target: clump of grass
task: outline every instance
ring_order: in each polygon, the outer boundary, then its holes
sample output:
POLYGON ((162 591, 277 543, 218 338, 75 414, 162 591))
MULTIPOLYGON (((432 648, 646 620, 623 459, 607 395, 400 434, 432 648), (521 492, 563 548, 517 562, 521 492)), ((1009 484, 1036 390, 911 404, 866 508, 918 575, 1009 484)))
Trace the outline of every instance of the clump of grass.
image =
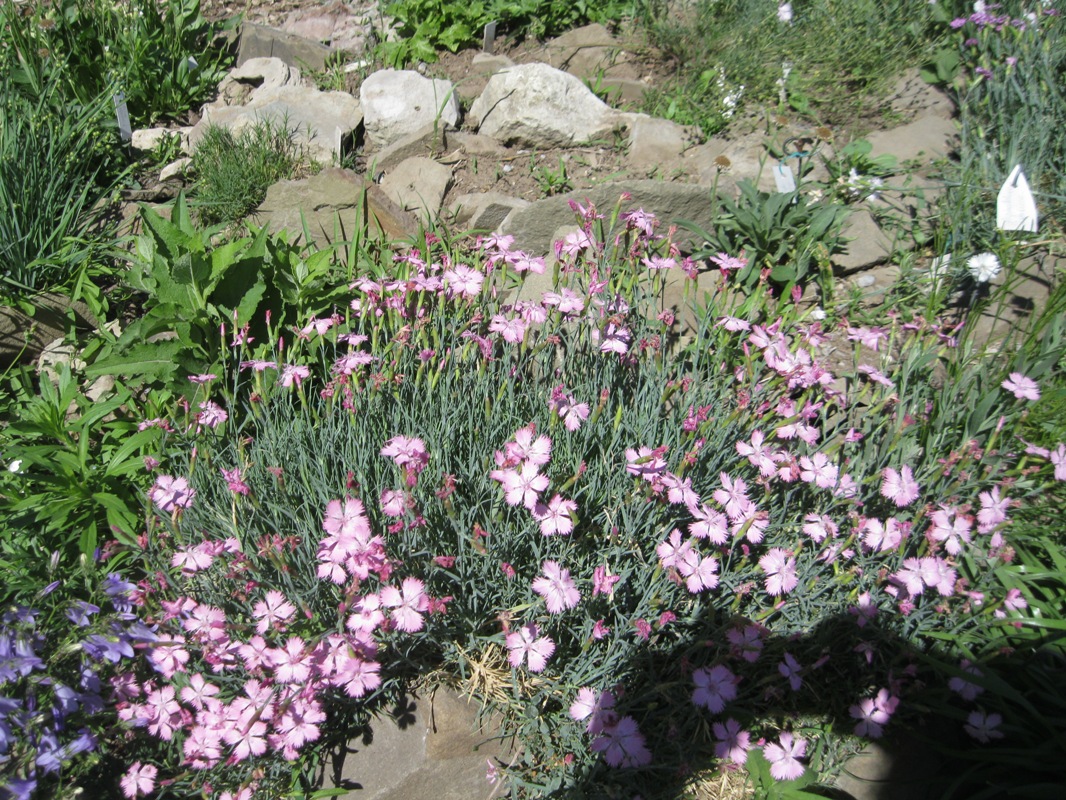
POLYGON ((194 191, 200 223, 207 225, 234 222, 246 216, 265 199, 268 188, 277 181, 293 179, 310 170, 304 151, 295 140, 295 132, 281 123, 262 121, 235 134, 228 128, 213 126, 208 128, 194 155, 193 166, 195 177, 194 191))

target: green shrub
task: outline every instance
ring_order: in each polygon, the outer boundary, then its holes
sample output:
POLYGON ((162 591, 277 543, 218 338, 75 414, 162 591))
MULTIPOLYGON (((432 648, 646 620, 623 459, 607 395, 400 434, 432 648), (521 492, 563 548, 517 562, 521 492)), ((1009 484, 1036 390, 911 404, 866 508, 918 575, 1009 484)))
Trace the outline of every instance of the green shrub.
POLYGON ((209 126, 195 151, 192 167, 195 178, 192 189, 198 218, 204 224, 228 223, 239 220, 251 212, 265 199, 268 188, 277 181, 295 178, 305 166, 305 156, 295 141, 295 133, 281 123, 262 121, 237 133, 221 126, 209 126))

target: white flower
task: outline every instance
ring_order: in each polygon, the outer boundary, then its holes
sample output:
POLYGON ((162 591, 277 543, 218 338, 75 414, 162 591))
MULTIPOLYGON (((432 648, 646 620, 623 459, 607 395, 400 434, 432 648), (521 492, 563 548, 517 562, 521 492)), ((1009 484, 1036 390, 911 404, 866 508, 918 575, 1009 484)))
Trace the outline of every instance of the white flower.
POLYGON ((793 10, 791 4, 787 2, 780 3, 777 12, 777 17, 781 22, 791 24, 793 17, 793 10))
POLYGON ((22 463, 22 459, 17 459, 10 463, 8 467, 8 471, 14 473, 18 473, 21 467, 22 463))
POLYGON ((986 252, 973 256, 968 260, 967 265, 971 277, 978 283, 986 283, 992 280, 999 274, 1001 267, 997 257, 994 254, 986 252))

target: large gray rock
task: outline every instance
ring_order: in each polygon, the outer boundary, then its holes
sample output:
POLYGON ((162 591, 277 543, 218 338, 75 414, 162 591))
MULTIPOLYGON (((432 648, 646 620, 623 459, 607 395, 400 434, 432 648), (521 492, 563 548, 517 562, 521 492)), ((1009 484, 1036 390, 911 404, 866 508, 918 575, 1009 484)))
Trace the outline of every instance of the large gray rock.
MULTIPOLYGON (((538 201, 509 215, 501 227, 500 232, 515 236, 514 248, 536 253, 551 253, 554 232, 558 229, 575 224, 575 215, 569 204, 570 199, 585 206, 590 201, 601 211, 608 214, 625 192, 630 196, 624 203, 624 211, 640 208, 657 215, 664 227, 679 219, 688 220, 707 230, 713 227, 715 204, 707 187, 650 180, 605 183, 592 188, 538 201)), ((683 232, 679 232, 678 241, 683 242, 692 240, 683 232)))
POLYGON ((674 122, 641 114, 634 114, 630 116, 627 160, 630 168, 647 172, 658 170, 665 171, 676 166, 686 146, 688 134, 684 127, 674 122))
POLYGON ((632 79, 639 76, 639 69, 624 44, 609 32, 602 24, 594 23, 567 32, 545 43, 542 48, 534 53, 535 58, 546 62, 557 69, 564 70, 582 79, 600 80, 606 77, 632 79))
POLYGON ((849 274, 886 261, 892 256, 895 246, 894 240, 882 230, 868 209, 858 208, 848 215, 841 232, 843 237, 847 242, 844 252, 833 255, 831 260, 835 268, 844 274, 849 274))
POLYGON ((320 247, 337 240, 351 238, 362 222, 361 207, 365 181, 353 171, 336 168, 328 168, 309 178, 276 183, 268 189, 266 197, 254 213, 252 220, 255 224, 267 227, 271 232, 288 231, 291 239, 303 234, 305 223, 314 242, 320 247))
POLYGON ((372 34, 373 20, 377 14, 377 3, 348 3, 336 0, 323 7, 297 9, 289 13, 282 26, 283 31, 311 40, 327 43, 335 49, 358 54, 366 53, 368 37, 372 34))
POLYGON ((872 133, 866 137, 872 146, 871 156, 894 155, 899 163, 916 161, 923 165, 951 154, 956 149, 958 142, 958 129, 954 122, 941 116, 925 116, 906 125, 884 131, 879 131, 872 133))
POLYGON ((486 192, 484 193, 469 193, 460 195, 450 202, 450 211, 456 224, 472 230, 490 232, 496 230, 511 212, 529 206, 528 201, 497 192, 486 192))
POLYGON ((597 98, 580 79, 544 64, 539 63, 514 66, 493 75, 485 89, 471 107, 470 114, 480 133, 507 143, 539 148, 578 145, 606 135, 622 122, 622 116, 597 98))
POLYGON ((330 48, 309 39, 262 25, 246 22, 241 26, 240 39, 237 60, 238 66, 256 58, 276 58, 290 66, 313 70, 324 69, 327 59, 333 52, 330 48))
POLYGON ((417 132, 428 125, 444 126, 454 128, 458 125, 459 107, 454 85, 450 81, 426 78, 415 71, 389 70, 374 72, 360 86, 360 98, 367 136, 377 147, 383 147, 417 132))
POLYGON ((380 185, 385 194, 403 209, 417 213, 421 217, 428 220, 435 219, 440 211, 443 199, 452 181, 452 169, 425 157, 413 157, 405 160, 385 175, 380 185))
POLYGON ((220 99, 204 107, 201 120, 189 133, 189 147, 193 153, 210 125, 223 126, 236 132, 264 121, 285 125, 294 135, 296 143, 305 149, 310 157, 322 164, 331 164, 340 159, 346 142, 363 120, 359 102, 349 94, 342 92, 322 92, 315 88, 301 85, 299 71, 274 58, 251 59, 233 71, 220 83, 220 99))

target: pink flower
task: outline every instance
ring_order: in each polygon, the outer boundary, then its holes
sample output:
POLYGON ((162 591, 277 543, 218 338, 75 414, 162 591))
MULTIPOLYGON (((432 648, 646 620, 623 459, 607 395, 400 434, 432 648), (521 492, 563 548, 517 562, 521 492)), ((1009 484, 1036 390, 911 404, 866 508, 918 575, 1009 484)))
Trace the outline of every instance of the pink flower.
POLYGON ((533 591, 545 598, 547 610, 551 613, 560 613, 565 610, 575 608, 580 601, 581 596, 568 570, 564 569, 555 561, 544 561, 542 565, 542 576, 535 579, 532 583, 533 591))
POLYGON ((702 591, 716 588, 719 582, 717 559, 709 556, 701 558, 699 554, 695 549, 690 549, 678 563, 677 568, 680 575, 686 579, 686 587, 690 593, 697 594, 702 591))
POLYGON ((131 799, 151 793, 154 789, 157 775, 157 768, 151 765, 144 765, 138 760, 129 769, 120 780, 120 786, 125 797, 131 799))
POLYGON ((796 571, 796 559, 786 550, 782 548, 771 548, 759 561, 759 566, 767 575, 765 586, 767 592, 774 596, 790 593, 798 584, 798 577, 796 571))
POLYGON ((790 732, 781 732, 779 739, 779 744, 768 744, 764 746, 763 751, 764 755, 771 765, 770 770, 771 776, 778 780, 792 780, 801 776, 805 769, 798 759, 803 758, 806 750, 806 741, 802 739, 795 740, 790 732))
POLYGON ((802 667, 790 653, 785 652, 783 661, 779 663, 778 668, 779 673, 789 681, 790 687, 793 691, 798 691, 801 687, 803 682, 801 677, 802 667))
POLYGON ((533 516, 540 524, 541 532, 544 536, 567 535, 573 530, 573 521, 571 515, 576 513, 577 505, 575 501, 562 499, 557 493, 547 505, 538 502, 533 509, 533 516))
POLYGON ((773 459, 773 451, 769 448, 764 446, 765 436, 762 431, 756 430, 752 434, 750 443, 741 441, 736 442, 735 447, 738 454, 747 458, 752 465, 759 469, 761 476, 768 478, 774 476, 777 471, 776 463, 773 459))
POLYGON ((639 449, 626 448, 625 453, 627 461, 626 469, 628 474, 643 477, 647 479, 660 473, 665 470, 666 463, 662 456, 666 448, 653 449, 642 445, 639 449))
POLYGON ((225 410, 212 401, 208 400, 198 405, 201 410, 197 417, 198 424, 212 428, 216 428, 228 419, 228 415, 225 410))
POLYGON ((474 298, 481 292, 485 276, 480 272, 468 266, 460 264, 451 269, 444 272, 443 277, 452 293, 461 297, 474 298))
POLYGON ((714 723, 712 729, 717 741, 715 745, 715 753, 718 758, 727 759, 741 766, 746 762, 747 752, 750 747, 750 733, 742 730, 739 722, 732 718, 728 718, 725 723, 714 723))
POLYGON ((1050 452, 1048 457, 1054 468, 1054 478, 1058 481, 1066 481, 1066 444, 1060 443, 1054 451, 1050 452))
POLYGON ((1020 373, 1014 372, 1009 375, 1008 379, 1004 380, 1000 386, 1013 394, 1017 399, 1033 401, 1039 400, 1040 396, 1039 386, 1036 382, 1020 373))
POLYGON ((205 547, 206 542, 193 547, 175 551, 171 561, 172 566, 182 569, 183 574, 188 575, 208 568, 214 562, 214 556, 209 547, 205 547))
POLYGON ((292 618, 297 609, 286 598, 282 592, 275 590, 271 590, 266 593, 264 600, 258 602, 253 609, 253 616, 258 620, 256 629, 259 634, 264 634, 273 627, 277 626, 282 629, 285 622, 292 618))
POLYGON ((565 315, 581 313, 585 309, 585 304, 583 299, 571 290, 567 288, 563 288, 560 293, 550 292, 545 292, 542 296, 542 304, 547 307, 554 307, 558 308, 559 312, 565 315))
POLYGON ((681 541, 681 534, 678 529, 674 529, 666 540, 657 545, 656 551, 660 561, 660 565, 665 569, 676 568, 680 562, 693 547, 691 540, 681 541))
POLYGON ((724 514, 709 508, 704 504, 700 504, 689 509, 696 520, 688 525, 688 530, 691 535, 697 538, 706 539, 714 544, 723 544, 727 541, 729 533, 728 523, 724 514))
POLYGON ((636 720, 628 715, 618 720, 616 724, 605 727, 601 735, 591 743, 591 750, 604 753, 604 758, 608 765, 614 767, 633 767, 644 766, 651 762, 651 754, 640 731, 636 720))
POLYGON ((989 492, 980 492, 979 499, 982 507, 977 515, 978 529, 980 533, 988 533, 1007 520, 1007 510, 1010 504, 1009 498, 1001 498, 998 485, 989 492))
POLYGON ((500 314, 493 316, 488 327, 489 332, 499 333, 506 342, 514 344, 521 343, 524 338, 528 324, 523 318, 517 317, 510 319, 500 314))
POLYGON ((172 513, 178 509, 185 509, 190 508, 197 492, 190 488, 187 479, 183 477, 174 477, 167 475, 159 475, 149 493, 150 498, 163 512, 172 513))
POLYGON ((978 741, 986 744, 995 739, 1002 739, 1004 734, 996 728, 1002 723, 1002 716, 997 713, 986 714, 982 711, 978 710, 970 713, 964 726, 964 730, 973 738, 978 741))
POLYGON ((898 473, 894 468, 886 468, 883 473, 883 480, 880 491, 881 495, 894 503, 898 507, 904 507, 912 503, 918 498, 920 490, 918 483, 914 480, 913 475, 909 466, 903 465, 898 473))
POLYGON ((402 589, 388 586, 381 589, 380 594, 382 605, 392 609, 390 616, 397 628, 405 632, 413 633, 423 629, 424 621, 422 614, 428 610, 429 604, 428 598, 425 593, 425 587, 422 581, 416 578, 408 577, 402 583, 402 589))
POLYGON ((513 668, 519 668, 525 662, 531 672, 538 673, 544 670, 548 661, 555 650, 555 645, 549 637, 539 637, 539 629, 534 623, 528 623, 515 632, 509 633, 504 639, 509 652, 508 659, 513 668))
POLYGON ((410 467, 420 473, 428 463, 429 456, 423 439, 399 435, 388 440, 380 452, 381 456, 392 458, 399 467, 410 467))
POLYGON ((270 665, 274 668, 276 680, 280 683, 293 683, 300 684, 306 682, 310 675, 310 664, 303 639, 296 636, 290 636, 284 647, 271 649, 268 654, 270 665))
POLYGON ((959 513, 954 507, 942 506, 939 510, 933 512, 931 516, 933 526, 928 535, 934 540, 944 543, 945 550, 952 555, 958 555, 962 550, 963 544, 971 542, 971 533, 972 525, 969 518, 959 513))
POLYGON ((310 370, 307 366, 299 365, 283 365, 282 372, 278 382, 284 387, 300 386, 301 382, 310 376, 310 370))
MULTIPOLYGON (((961 677, 957 676, 951 678, 948 683, 949 688, 958 694, 964 699, 968 701, 972 701, 979 695, 985 691, 984 687, 969 681, 961 677)), ((982 677, 983 673, 977 666, 973 664, 967 659, 963 659, 959 665, 959 669, 976 677, 982 677)))
POLYGON ((612 574, 607 566, 598 566, 594 568, 594 574, 593 579, 594 583, 593 594, 594 597, 600 594, 606 595, 609 599, 613 598, 613 591, 615 584, 621 580, 621 576, 612 574))
POLYGON ((727 274, 732 270, 740 270, 745 268, 748 262, 746 258, 740 257, 733 257, 724 252, 720 252, 710 257, 710 261, 719 267, 720 270, 727 274))
POLYGON ((549 437, 543 435, 535 437, 535 428, 531 425, 516 431, 513 443, 506 448, 509 456, 513 454, 518 460, 539 466, 547 464, 550 460, 552 443, 549 437))
POLYGON ((725 473, 721 473, 720 478, 723 488, 714 491, 713 496, 716 501, 723 506, 731 521, 736 521, 746 515, 753 505, 747 495, 747 485, 742 479, 738 478, 734 480, 725 473))
POLYGON ((838 467, 829 462, 828 456, 819 452, 811 458, 804 456, 799 457, 800 479, 807 483, 813 483, 820 488, 829 489, 835 486, 838 476, 838 467))
POLYGON ((802 529, 803 533, 810 537, 815 543, 820 543, 827 538, 835 537, 839 530, 837 525, 826 515, 820 515, 808 514, 805 518, 805 523, 802 529))
POLYGON ((342 687, 349 697, 359 698, 376 689, 382 684, 379 673, 380 666, 377 662, 364 660, 356 656, 345 654, 339 661, 332 683, 336 686, 342 687))
POLYGON ((851 706, 849 710, 850 716, 858 721, 854 729, 855 735, 871 738, 880 738, 883 734, 883 726, 887 724, 899 703, 898 698, 891 696, 887 689, 880 689, 876 697, 863 699, 859 704, 851 706))
POLYGON ((235 494, 246 496, 250 494, 250 488, 243 480, 240 468, 235 468, 231 470, 220 468, 223 479, 226 480, 228 490, 235 494))
POLYGON ((717 665, 710 669, 701 668, 694 671, 692 677, 696 687, 692 694, 692 702, 707 709, 714 714, 721 713, 729 702, 737 697, 737 678, 725 665, 717 665))
POLYGON ((505 493, 505 502, 509 505, 515 506, 520 504, 532 511, 539 500, 539 496, 549 485, 548 477, 540 474, 536 464, 526 462, 521 467, 520 472, 512 469, 496 470, 490 471, 490 477, 501 483, 505 493))

